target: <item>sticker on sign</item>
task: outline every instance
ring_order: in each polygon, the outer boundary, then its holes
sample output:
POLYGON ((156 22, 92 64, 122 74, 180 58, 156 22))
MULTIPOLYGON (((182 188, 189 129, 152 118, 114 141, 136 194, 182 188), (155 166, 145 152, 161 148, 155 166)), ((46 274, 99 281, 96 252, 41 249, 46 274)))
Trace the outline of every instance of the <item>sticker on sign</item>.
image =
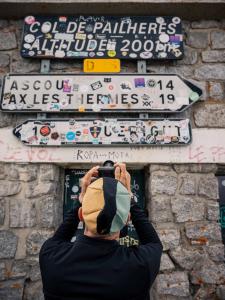
POLYGON ((115 146, 127 146, 132 145, 147 146, 160 145, 158 146, 173 145, 188 145, 191 141, 191 130, 190 121, 187 119, 140 119, 136 120, 132 119, 104 119, 100 120, 80 119, 77 120, 73 119, 50 119, 48 120, 28 120, 16 127, 13 131, 14 134, 20 141, 26 145, 35 146, 82 146, 80 145, 89 146, 108 146, 106 145, 115 146))
POLYGON ((85 59, 83 63, 83 71, 86 73, 99 73, 97 72, 106 73, 116 73, 120 72, 120 60, 118 59, 85 59))
POLYGON ((98 112, 103 113, 115 111, 116 112, 164 112, 169 113, 176 112, 180 112, 186 109, 201 98, 202 90, 190 82, 177 75, 147 74, 121 74, 117 75, 113 74, 50 74, 41 74, 17 75, 11 74, 4 77, 1 99, 1 107, 2 111, 33 112, 98 112))

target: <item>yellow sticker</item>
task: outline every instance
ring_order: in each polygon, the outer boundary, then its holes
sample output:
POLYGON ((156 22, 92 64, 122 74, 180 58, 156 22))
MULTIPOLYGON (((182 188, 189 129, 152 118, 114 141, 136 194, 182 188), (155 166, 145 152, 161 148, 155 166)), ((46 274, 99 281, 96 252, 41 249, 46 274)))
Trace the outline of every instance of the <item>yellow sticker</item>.
POLYGON ((107 72, 112 73, 116 73, 120 72, 120 60, 118 59, 85 59, 84 62, 83 67, 83 71, 87 73, 105 73, 107 72))
POLYGON ((79 106, 78 109, 79 112, 85 112, 85 107, 83 106, 79 106))
POLYGON ((116 51, 112 50, 109 50, 107 53, 109 57, 115 57, 116 55, 116 51))

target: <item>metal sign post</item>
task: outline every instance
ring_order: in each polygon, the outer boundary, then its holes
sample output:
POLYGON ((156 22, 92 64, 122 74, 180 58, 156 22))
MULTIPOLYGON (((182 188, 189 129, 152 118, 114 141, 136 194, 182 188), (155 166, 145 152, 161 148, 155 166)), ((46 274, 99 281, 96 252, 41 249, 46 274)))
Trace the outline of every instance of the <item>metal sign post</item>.
MULTIPOLYGON (((50 70, 50 60, 44 59, 42 60, 41 61, 41 68, 40 72, 43 74, 48 74, 50 70)), ((45 119, 47 118, 47 114, 45 113, 38 113, 37 115, 37 119, 45 119)))

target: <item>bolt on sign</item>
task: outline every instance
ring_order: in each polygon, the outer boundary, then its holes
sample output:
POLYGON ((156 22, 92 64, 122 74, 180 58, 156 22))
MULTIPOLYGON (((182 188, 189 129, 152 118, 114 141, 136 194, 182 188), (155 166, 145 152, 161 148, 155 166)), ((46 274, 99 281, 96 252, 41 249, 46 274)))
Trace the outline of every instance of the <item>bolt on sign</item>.
POLYGON ((86 73, 99 73, 97 72, 106 73, 116 73, 120 72, 120 60, 118 59, 84 59, 83 66, 83 71, 86 73))
POLYGON ((4 111, 11 111, 24 112, 28 111, 37 112, 105 112, 157 112, 163 112, 170 113, 183 111, 198 100, 203 91, 190 82, 177 75, 123 74, 116 75, 110 74, 97 75, 85 74, 50 74, 52 75, 44 74, 15 75, 11 74, 4 77, 1 99, 1 109, 4 111))
MULTIPOLYGON (((64 203, 63 207, 64 217, 68 211, 76 207, 81 188, 80 187, 80 180, 85 174, 89 170, 79 169, 65 169, 65 180, 64 199, 64 203)), ((139 205, 143 208, 145 207, 145 177, 144 170, 142 169, 140 170, 128 170, 131 176, 131 188, 132 192, 136 198, 139 205)), ((130 221, 127 230, 127 235, 120 238, 119 244, 129 246, 138 244, 138 237, 134 227, 130 221)), ((76 235, 83 232, 83 224, 80 222, 76 235)))
POLYGON ((24 20, 24 27, 22 41, 21 56, 26 57, 53 58, 110 58, 133 59, 181 59, 183 55, 183 41, 181 21, 179 17, 173 16, 155 17, 157 16, 59 16, 27 16, 24 20))
POLYGON ((13 133, 24 145, 37 146, 43 145, 44 146, 94 146, 121 146, 138 145, 143 146, 162 145, 185 145, 190 144, 192 139, 190 121, 187 119, 143 119, 136 120, 132 119, 104 119, 100 120, 80 119, 50 119, 46 120, 28 120, 14 128, 13 133))

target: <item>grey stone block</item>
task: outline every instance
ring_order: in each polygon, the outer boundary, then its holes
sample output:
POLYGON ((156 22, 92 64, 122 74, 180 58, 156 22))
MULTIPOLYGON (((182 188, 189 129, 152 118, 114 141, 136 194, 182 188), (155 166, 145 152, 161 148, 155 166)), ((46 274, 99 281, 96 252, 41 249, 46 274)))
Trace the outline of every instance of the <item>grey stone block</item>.
POLYGON ((34 282, 35 281, 41 280, 41 275, 39 261, 37 258, 37 260, 32 262, 30 265, 31 266, 29 276, 30 280, 34 282))
POLYGON ((200 287, 194 295, 194 299, 200 299, 198 300, 202 299, 206 299, 204 300, 209 299, 207 300, 215 299, 216 290, 216 286, 214 285, 204 285, 200 283, 200 287))
POLYGON ((170 74, 176 74, 185 78, 188 78, 193 77, 194 73, 194 69, 193 65, 176 65, 172 66, 168 65, 166 68, 166 72, 163 73, 170 74))
POLYGON ((36 225, 36 213, 35 204, 33 200, 24 198, 25 199, 10 199, 10 226, 11 228, 15 228, 32 227, 36 225))
POLYGON ((225 65, 223 64, 205 64, 195 69, 194 78, 198 80, 225 80, 225 65))
POLYGON ((173 197, 171 200, 172 207, 172 211, 175 215, 176 222, 181 223, 179 222, 195 221, 199 221, 204 219, 204 215, 205 209, 204 202, 198 201, 190 197, 180 196, 176 196, 178 197, 173 197))
POLYGON ((198 21, 195 21, 191 23, 191 27, 195 29, 201 29, 218 28, 220 26, 220 22, 213 20, 202 20, 198 21))
POLYGON ((220 300, 224 300, 225 298, 225 285, 219 285, 216 290, 216 294, 219 299, 220 300))
POLYGON ((191 30, 188 32, 187 41, 186 39, 187 45, 188 45, 194 48, 203 49, 208 47, 209 43, 209 36, 207 31, 199 31, 191 30))
POLYGON ((212 31, 211 34, 211 39, 212 49, 225 49, 225 32, 221 30, 219 31, 212 31))
POLYGON ((170 255, 173 259, 181 268, 185 269, 190 270, 194 267, 196 262, 201 259, 201 255, 197 250, 191 249, 186 249, 182 247, 177 247, 177 248, 170 250, 170 255))
POLYGON ((202 61, 205 62, 225 62, 225 51, 223 50, 212 50, 208 51, 203 51, 202 54, 202 61))
POLYGON ((167 250, 176 248, 180 243, 180 233, 179 229, 175 228, 167 228, 163 229, 158 229, 157 231, 159 235, 161 241, 163 245, 163 250, 165 251, 167 250))
POLYGON ((209 85, 209 94, 210 98, 214 99, 215 100, 223 100, 225 97, 225 93, 224 95, 225 88, 224 84, 223 84, 216 82, 210 82, 209 85))
POLYGON ((175 269, 175 267, 172 261, 169 257, 168 254, 164 253, 163 253, 161 258, 160 271, 170 271, 175 269))
POLYGON ((197 163, 199 164, 184 164, 174 165, 174 168, 177 173, 208 173, 213 172, 211 173, 216 173, 217 169, 217 165, 215 164, 203 164, 197 163))
POLYGON ((202 175, 199 179, 198 190, 198 194, 201 196, 203 196, 210 199, 215 199, 215 200, 219 198, 218 191, 218 180, 214 174, 210 174, 206 175, 202 175))
POLYGON ((184 49, 184 56, 182 60, 178 60, 177 63, 179 65, 193 65, 197 63, 198 59, 198 51, 187 46, 185 46, 184 49))
POLYGON ((10 231, 3 230, 1 231, 0 232, 0 258, 14 258, 16 252, 18 240, 18 238, 14 233, 10 231))
POLYGON ((217 202, 213 201, 208 201, 207 204, 206 209, 207 207, 207 220, 212 221, 218 221, 219 219, 219 204, 217 202))
POLYGON ((159 164, 151 164, 150 167, 150 173, 151 173, 155 171, 173 171, 172 167, 171 165, 159 164))
POLYGON ((59 179, 59 167, 55 165, 51 164, 44 164, 40 165, 40 176, 39 174, 40 181, 44 182, 49 181, 58 181, 59 179))
POLYGON ((209 255, 210 259, 216 262, 224 262, 225 260, 225 251, 224 246, 221 242, 221 244, 216 244, 207 246, 206 249, 209 255))
POLYGON ((21 190, 21 184, 18 182, 12 182, 4 180, 1 180, 0 183, 0 197, 2 197, 14 195, 18 194, 21 190))
POLYGON ((199 107, 194 113, 194 117, 195 123, 197 127, 220 128, 225 128, 225 120, 224 116, 225 112, 225 104, 209 104, 199 107))
POLYGON ((180 179, 179 193, 182 195, 195 195, 196 193, 196 178, 192 175, 194 174, 184 174, 182 175, 181 175, 179 179, 180 179))
POLYGON ((6 269, 5 262, 0 262, 0 280, 5 280, 6 278, 6 269))
POLYGON ((44 295, 42 291, 42 282, 40 281, 36 281, 38 282, 30 282, 26 284, 24 292, 24 299, 27 300, 44 300, 44 295))
POLYGON ((173 216, 171 210, 170 197, 169 197, 165 195, 160 195, 152 197, 149 206, 149 213, 152 221, 157 223, 158 222, 168 222, 173 221, 173 216))
POLYGON ((16 37, 14 32, 10 32, 0 31, 0 50, 9 50, 17 48, 17 44, 16 37))
POLYGON ((21 57, 19 51, 13 51, 11 60, 10 69, 11 72, 14 73, 20 74, 21 73, 30 73, 39 72, 40 68, 40 62, 41 61, 27 58, 26 59, 21 57))
POLYGON ((37 205, 39 212, 39 226, 41 227, 48 228, 53 227, 56 225, 57 215, 59 214, 58 209, 59 208, 58 201, 57 197, 51 196, 47 196, 43 197, 39 198, 41 199, 37 199, 37 205))
POLYGON ((33 182, 29 183, 28 183, 25 194, 27 198, 38 197, 40 197, 44 195, 53 194, 56 192, 56 183, 54 182, 47 182, 45 183, 41 182, 39 183, 33 182))
POLYGON ((18 180, 28 182, 37 179, 37 177, 38 165, 32 164, 7 164, 7 179, 10 180, 18 180))
POLYGON ((40 249, 42 245, 46 240, 52 236, 53 232, 53 231, 35 230, 31 232, 27 238, 26 243, 26 249, 27 255, 35 255, 39 254, 40 249))
POLYGON ((82 60, 79 61, 77 60, 61 61, 63 60, 54 59, 51 63, 51 70, 56 71, 63 70, 67 72, 71 71, 71 70, 75 71, 76 70, 79 72, 83 67, 82 60))
POLYGON ((177 174, 174 172, 156 171, 158 172, 153 172, 151 175, 151 181, 150 185, 151 187, 151 191, 152 195, 162 194, 173 195, 175 194, 177 187, 177 174))
POLYGON ((10 180, 19 180, 19 172, 17 168, 16 169, 16 165, 12 164, 14 165, 7 165, 7 179, 10 180))
POLYGON ((30 267, 26 260, 22 259, 18 260, 14 260, 12 267, 11 276, 9 277, 14 278, 26 278, 28 273, 30 269, 30 267))
POLYGON ((190 295, 189 287, 189 283, 187 274, 184 272, 180 272, 176 271, 178 272, 173 272, 169 274, 159 274, 156 280, 156 285, 158 294, 163 295, 172 295, 182 297, 186 297, 190 295))
POLYGON ((185 226, 186 236, 191 240, 191 244, 194 245, 208 245, 210 240, 211 241, 221 241, 221 229, 219 224, 217 223, 198 223, 194 222, 196 223, 185 224, 185 226))
POLYGON ((6 178, 5 169, 5 163, 0 163, 0 179, 5 179, 6 178))
POLYGON ((194 270, 191 273, 191 282, 194 284, 222 284, 224 283, 225 265, 223 264, 216 264, 213 262, 209 260, 205 260, 200 269, 194 270))
POLYGON ((0 297, 0 299, 5 300, 21 300, 23 296, 24 284, 24 279, 19 279, 15 280, 10 280, 1 282, 0 297))
POLYGON ((0 53, 0 68, 4 68, 8 66, 10 62, 10 58, 8 54, 2 53, 0 53))
POLYGON ((3 225, 4 224, 5 216, 5 200, 4 198, 0 198, 0 225, 3 225))
POLYGON ((12 114, 10 113, 5 113, 0 111, 0 128, 3 128, 11 125, 13 121, 14 118, 12 114))

